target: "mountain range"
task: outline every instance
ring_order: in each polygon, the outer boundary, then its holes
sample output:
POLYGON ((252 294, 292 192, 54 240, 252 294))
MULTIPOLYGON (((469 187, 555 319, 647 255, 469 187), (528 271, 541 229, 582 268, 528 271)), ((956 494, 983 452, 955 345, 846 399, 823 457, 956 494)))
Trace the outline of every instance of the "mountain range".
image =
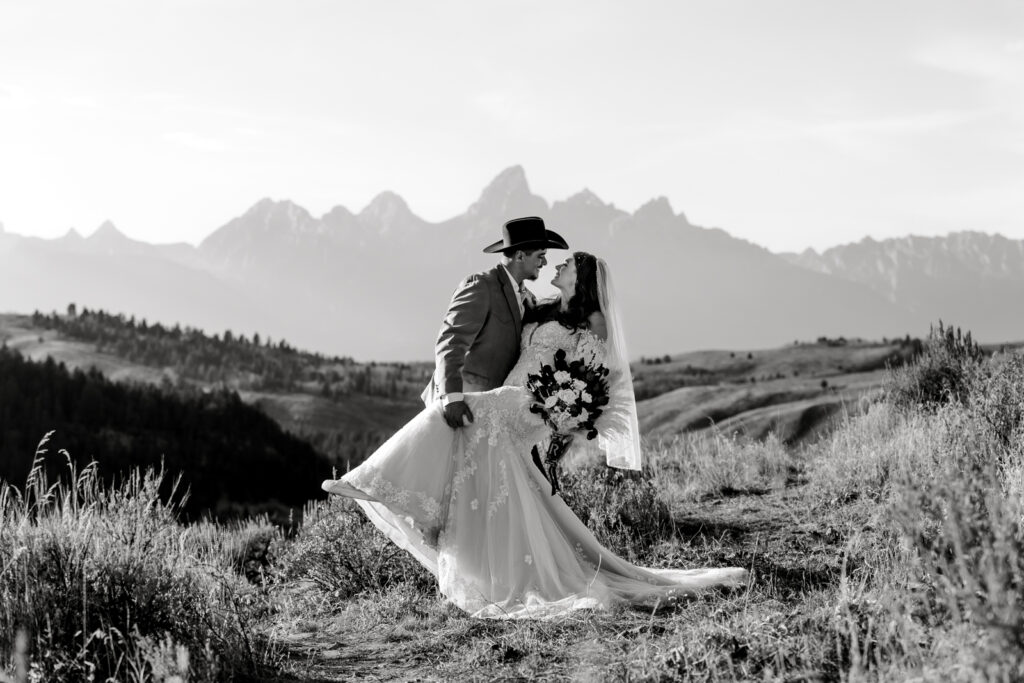
POLYGON ((1021 312, 1024 299, 1024 241, 978 232, 965 231, 938 237, 913 236, 877 241, 868 237, 856 243, 835 247, 820 253, 810 249, 798 254, 781 254, 787 261, 814 271, 864 285, 917 315, 933 320, 941 318, 972 330, 984 341, 1004 341, 1020 339, 1023 333, 1021 312))
MULTIPOLYGON (((523 167, 513 166, 501 172, 462 214, 436 224, 417 217, 398 194, 382 192, 357 214, 340 205, 318 217, 291 201, 263 199, 194 246, 185 243, 156 245, 130 239, 107 221, 87 238, 72 230, 63 237, 47 240, 0 232, 0 312, 62 311, 70 303, 205 329, 285 338, 294 346, 367 360, 418 360, 431 358, 438 325, 454 288, 465 275, 492 267, 496 260, 481 249, 500 237, 501 226, 510 216, 539 215, 573 247, 605 257, 613 274, 633 356, 670 353, 701 348, 764 348, 822 336, 874 338, 922 334, 939 318, 973 331, 979 340, 993 342, 1024 338, 1024 317, 1012 315, 1024 291, 1024 242, 973 232, 956 233, 942 238, 908 238, 843 245, 821 253, 778 254, 717 229, 693 225, 662 196, 629 213, 585 190, 553 204, 531 192, 523 167)), ((549 265, 533 288, 543 295, 555 270, 549 265)), ((569 253, 551 249, 548 262, 560 263, 569 253)))

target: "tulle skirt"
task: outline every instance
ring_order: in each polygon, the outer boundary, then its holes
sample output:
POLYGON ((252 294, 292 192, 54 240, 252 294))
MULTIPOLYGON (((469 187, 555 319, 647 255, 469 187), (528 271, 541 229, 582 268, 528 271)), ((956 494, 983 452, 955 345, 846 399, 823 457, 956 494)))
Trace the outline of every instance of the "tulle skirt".
POLYGON ((371 521, 396 544, 406 550, 437 577, 440 592, 471 616, 487 618, 551 618, 582 608, 605 609, 620 603, 648 605, 674 597, 686 596, 715 585, 742 585, 746 580, 746 570, 735 568, 672 570, 642 568, 629 563, 602 546, 559 496, 550 494, 550 485, 532 461, 531 447, 545 439, 548 430, 528 409, 529 398, 524 388, 507 386, 486 392, 465 394, 467 403, 476 418, 473 424, 455 431, 444 422, 440 403, 425 408, 357 468, 338 480, 324 482, 324 490, 356 499, 371 521))

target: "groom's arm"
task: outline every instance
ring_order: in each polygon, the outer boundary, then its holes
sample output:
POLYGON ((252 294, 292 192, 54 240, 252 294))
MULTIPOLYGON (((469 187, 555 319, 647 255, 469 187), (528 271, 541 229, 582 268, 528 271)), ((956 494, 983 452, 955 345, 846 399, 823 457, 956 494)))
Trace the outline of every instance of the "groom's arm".
POLYGON ((442 395, 463 392, 463 383, 461 371, 467 354, 488 316, 490 298, 486 281, 479 274, 465 279, 454 294, 443 322, 435 350, 442 395))

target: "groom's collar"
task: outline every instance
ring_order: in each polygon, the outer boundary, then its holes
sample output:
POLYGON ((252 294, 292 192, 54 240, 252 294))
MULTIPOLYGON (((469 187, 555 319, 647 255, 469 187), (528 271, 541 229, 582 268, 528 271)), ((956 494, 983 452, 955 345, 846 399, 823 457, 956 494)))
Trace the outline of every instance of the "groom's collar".
POLYGON ((512 286, 513 292, 519 297, 521 287, 520 283, 516 281, 516 280, 508 269, 504 264, 499 264, 499 268, 504 271, 508 278, 512 286))

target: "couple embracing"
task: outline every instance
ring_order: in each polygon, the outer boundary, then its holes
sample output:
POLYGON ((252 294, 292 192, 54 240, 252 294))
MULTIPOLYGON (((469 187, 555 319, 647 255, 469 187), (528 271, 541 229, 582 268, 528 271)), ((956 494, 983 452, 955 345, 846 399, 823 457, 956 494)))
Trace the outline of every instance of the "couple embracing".
POLYGON ((568 249, 567 243, 535 216, 508 221, 503 227, 503 239, 483 249, 503 256, 492 270, 466 278, 455 292, 438 336, 434 378, 423 394, 425 408, 358 467, 322 487, 329 492, 355 499, 372 522, 396 544, 409 552, 436 577, 441 594, 472 616, 486 618, 552 618, 581 608, 607 609, 617 604, 649 605, 717 585, 738 585, 746 581, 746 570, 735 568, 675 570, 637 567, 604 548, 550 485, 542 469, 534 465, 538 445, 551 441, 550 425, 536 411, 537 396, 528 386, 543 366, 578 361, 578 366, 607 368, 607 400, 595 422, 596 440, 571 437, 568 448, 600 453, 610 467, 640 469, 640 440, 628 358, 608 267, 602 259, 577 250, 558 266, 552 283, 560 292, 554 299, 538 303, 522 283, 537 279, 549 249, 568 249))

